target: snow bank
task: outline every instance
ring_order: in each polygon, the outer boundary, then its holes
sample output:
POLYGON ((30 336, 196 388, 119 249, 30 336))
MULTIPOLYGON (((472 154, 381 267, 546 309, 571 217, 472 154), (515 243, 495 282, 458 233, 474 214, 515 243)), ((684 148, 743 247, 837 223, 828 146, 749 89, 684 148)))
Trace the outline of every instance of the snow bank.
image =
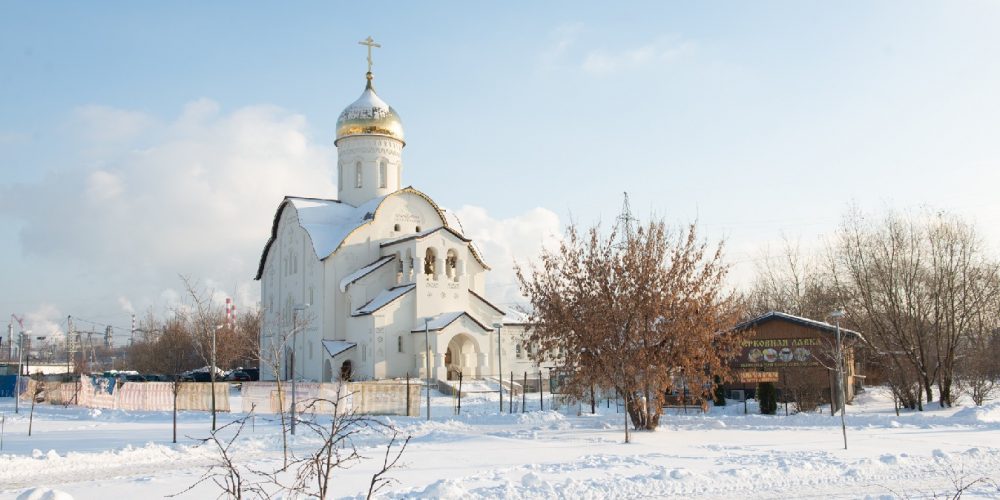
POLYGON ((965 421, 972 423, 1000 423, 1000 401, 998 401, 981 406, 965 408, 955 413, 951 418, 965 421))

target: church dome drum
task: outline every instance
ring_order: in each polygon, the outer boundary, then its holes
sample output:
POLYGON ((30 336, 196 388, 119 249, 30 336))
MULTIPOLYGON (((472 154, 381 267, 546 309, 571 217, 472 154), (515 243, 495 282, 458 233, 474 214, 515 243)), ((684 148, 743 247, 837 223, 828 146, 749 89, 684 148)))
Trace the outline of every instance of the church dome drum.
POLYGON ((339 116, 336 127, 336 138, 335 143, 344 137, 369 135, 390 137, 396 139, 405 144, 402 124, 397 112, 376 94, 372 85, 372 72, 366 75, 368 80, 365 90, 357 100, 345 108, 339 116))

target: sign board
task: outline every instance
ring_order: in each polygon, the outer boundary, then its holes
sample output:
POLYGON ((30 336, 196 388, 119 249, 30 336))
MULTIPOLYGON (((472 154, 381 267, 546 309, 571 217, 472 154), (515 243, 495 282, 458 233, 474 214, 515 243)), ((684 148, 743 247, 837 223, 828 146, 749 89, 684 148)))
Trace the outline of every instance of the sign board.
POLYGON ((742 351, 736 362, 736 367, 745 370, 771 371, 785 368, 821 366, 814 356, 824 348, 822 342, 819 338, 781 338, 777 339, 749 339, 742 342, 742 351))
POLYGON ((741 371, 737 373, 739 382, 746 384, 752 384, 770 382, 779 382, 779 373, 775 372, 741 371))

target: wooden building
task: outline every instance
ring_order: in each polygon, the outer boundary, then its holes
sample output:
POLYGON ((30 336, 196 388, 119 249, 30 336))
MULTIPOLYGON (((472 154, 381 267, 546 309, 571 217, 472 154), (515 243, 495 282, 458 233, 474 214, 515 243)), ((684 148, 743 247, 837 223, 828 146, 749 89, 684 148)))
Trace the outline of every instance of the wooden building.
MULTIPOLYGON (((836 326, 822 321, 772 311, 737 325, 736 329, 748 332, 740 354, 733 362, 737 380, 726 381, 725 388, 729 398, 753 397, 758 382, 773 382, 782 395, 792 401, 808 399, 817 402, 829 402, 832 389, 835 385, 836 326)), ((862 340, 861 333, 840 327, 845 363, 845 389, 847 400, 852 400, 862 377, 857 372, 855 364, 855 351, 862 340)))

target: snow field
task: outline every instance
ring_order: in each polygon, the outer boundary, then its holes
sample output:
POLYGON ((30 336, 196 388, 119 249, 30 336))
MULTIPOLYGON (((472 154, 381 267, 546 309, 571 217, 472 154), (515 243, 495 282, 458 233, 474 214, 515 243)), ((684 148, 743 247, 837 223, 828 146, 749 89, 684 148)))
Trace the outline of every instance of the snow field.
MULTIPOLYGON (((431 421, 413 417, 381 417, 413 437, 402 459, 406 466, 389 474, 400 481, 383 492, 390 498, 630 498, 642 497, 761 498, 862 498, 929 497, 953 492, 952 480, 966 483, 984 476, 1000 481, 1000 401, 984 406, 905 413, 897 417, 885 393, 876 389, 863 394, 848 409, 848 451, 842 449, 839 419, 823 413, 780 416, 744 415, 742 403, 714 409, 708 414, 667 412, 658 431, 633 433, 633 444, 623 443, 623 416, 603 406, 596 415, 539 411, 534 400, 534 412, 498 415, 496 395, 484 394, 462 399, 463 415, 453 415, 452 397, 434 396, 431 421)), ((194 484, 214 458, 214 451, 196 440, 208 436, 210 415, 200 412, 183 412, 179 418, 179 444, 170 444, 170 414, 165 412, 126 412, 43 405, 36 407, 33 436, 26 437, 27 414, 13 415, 11 402, 3 401, 0 410, 6 417, 4 443, 0 458, 0 499, 31 495, 64 499, 156 497, 177 493, 194 484)), ((278 469, 281 464, 281 435, 275 416, 258 416, 234 447, 237 459, 261 469, 278 469)), ((336 497, 364 496, 371 475, 384 452, 385 436, 366 431, 356 440, 363 455, 372 458, 336 475, 336 497)), ((302 426, 290 442, 298 453, 314 447, 318 442, 302 426)), ((964 498, 1000 498, 997 487, 981 482, 966 492, 964 498)), ((178 498, 207 498, 219 494, 211 484, 202 484, 178 498)), ((220 414, 222 424, 236 415, 220 414)))

